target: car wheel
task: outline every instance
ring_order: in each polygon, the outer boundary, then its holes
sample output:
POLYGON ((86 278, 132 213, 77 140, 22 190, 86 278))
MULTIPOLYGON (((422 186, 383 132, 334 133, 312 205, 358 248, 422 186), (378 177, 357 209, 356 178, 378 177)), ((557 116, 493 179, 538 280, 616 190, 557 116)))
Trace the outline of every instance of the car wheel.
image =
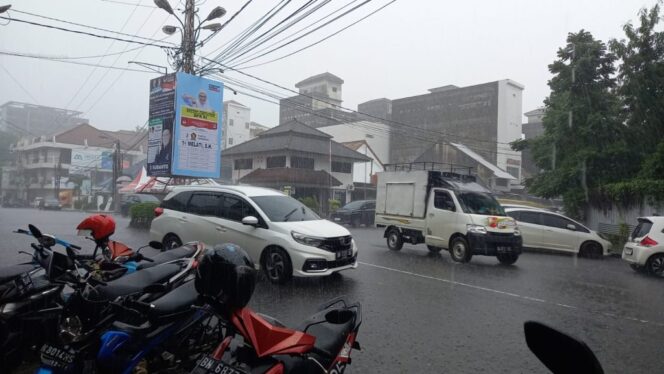
POLYGON ((433 246, 431 245, 427 245, 428 250, 433 253, 437 253, 441 251, 443 249, 440 247, 433 246))
POLYGON ((169 234, 163 239, 162 243, 164 247, 162 251, 168 250, 180 247, 182 246, 182 242, 178 236, 173 234, 169 234))
POLYGON ((664 277, 664 254, 656 254, 651 256, 646 263, 646 268, 650 274, 660 277, 664 277))
POLYGON ((398 229, 393 229, 388 233, 387 238, 387 245, 390 250, 398 251, 402 249, 403 245, 403 241, 398 229))
POLYGON ((466 263, 464 262, 469 262, 472 257, 472 254, 468 243, 466 239, 460 236, 456 236, 451 242, 449 250, 452 258, 455 262, 466 263))
POLYGON ((266 251, 263 257, 263 261, 262 265, 266 276, 272 283, 279 284, 285 283, 291 279, 293 273, 291 260, 287 253, 283 249, 276 247, 269 247, 266 251))
POLYGON ((593 259, 598 259, 602 258, 603 251, 601 246, 599 243, 590 241, 592 242, 587 242, 583 244, 579 251, 579 253, 581 256, 593 259))
POLYGON ((519 255, 518 254, 510 253, 501 253, 496 255, 497 258, 500 263, 504 265, 511 265, 515 263, 518 259, 519 255))

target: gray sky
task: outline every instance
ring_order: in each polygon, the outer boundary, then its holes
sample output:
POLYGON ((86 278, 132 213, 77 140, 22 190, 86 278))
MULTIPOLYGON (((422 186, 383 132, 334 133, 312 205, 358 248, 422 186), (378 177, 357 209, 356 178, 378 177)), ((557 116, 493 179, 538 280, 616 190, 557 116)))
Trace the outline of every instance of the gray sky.
MULTIPOLYGON (((535 1, 529 0, 476 1, 399 0, 380 12, 321 44, 280 61, 246 71, 289 88, 308 76, 328 71, 344 79, 343 94, 344 106, 354 108, 361 102, 381 97, 393 99, 425 93, 428 88, 451 84, 462 86, 508 78, 524 84, 523 112, 539 107, 549 92, 547 82, 550 76, 546 66, 554 60, 556 51, 564 43, 567 33, 587 29, 598 39, 623 38, 622 25, 631 20, 636 21, 638 9, 655 4, 655 0, 535 1)), ((132 129, 145 123, 148 109, 148 80, 157 74, 127 72, 0 55, 0 103, 14 100, 83 111, 93 125, 106 129, 132 129), (24 87, 25 92, 7 73, 24 87)), ((177 22, 161 9, 125 5, 98 0, 0 0, 0 5, 12 4, 14 9, 157 39, 167 37, 160 30, 162 25, 177 22)), ((0 51, 74 57, 99 55, 132 49, 138 46, 15 23, 0 27, 0 51)), ((277 1, 255 0, 227 28, 198 52, 205 56, 247 27, 274 5, 277 1)), ((147 47, 116 56, 79 60, 86 63, 139 68, 126 62, 134 59, 166 66, 166 55, 159 48, 147 47)), ((375 0, 336 23, 271 55, 277 57, 317 40, 388 2, 388 0, 375 0)), ((225 91, 225 99, 233 99, 251 107, 252 120, 271 126, 278 124, 278 106, 225 91)), ((205 16, 216 5, 223 5, 228 11, 222 22, 242 6, 246 0, 200 0, 201 15, 205 16)), ((345 4, 351 0, 333 0, 310 18, 286 33, 292 32, 345 4)), ((73 27, 11 11, 11 17, 73 28, 73 27)), ((284 11, 282 17, 303 4, 303 0, 294 0, 284 11)), ((252 81, 236 73, 230 73, 231 77, 252 81)), ((139 4, 154 5, 151 0, 141 0, 139 4)), ((179 36, 170 36, 166 40, 178 42, 179 36)), ((117 0, 138 4, 138 0, 117 0)), ((274 90, 263 83, 251 82, 274 90)), ((173 6, 177 6, 176 0, 169 0, 173 6)))

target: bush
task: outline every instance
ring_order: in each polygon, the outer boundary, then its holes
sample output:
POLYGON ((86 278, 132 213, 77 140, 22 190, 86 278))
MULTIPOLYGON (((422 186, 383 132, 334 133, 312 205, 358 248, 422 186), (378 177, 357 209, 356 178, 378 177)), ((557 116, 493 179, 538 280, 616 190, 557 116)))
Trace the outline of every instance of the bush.
POLYGON ((308 196, 310 197, 303 197, 299 199, 300 202, 315 212, 319 212, 319 204, 316 198, 314 197, 308 196))
POLYGON ((154 217, 154 209, 160 205, 157 203, 139 203, 131 206, 130 211, 130 227, 141 228, 149 228, 154 217))
POLYGON ((341 203, 339 200, 333 199, 328 200, 328 201, 330 212, 331 213, 333 213, 341 207, 341 203))

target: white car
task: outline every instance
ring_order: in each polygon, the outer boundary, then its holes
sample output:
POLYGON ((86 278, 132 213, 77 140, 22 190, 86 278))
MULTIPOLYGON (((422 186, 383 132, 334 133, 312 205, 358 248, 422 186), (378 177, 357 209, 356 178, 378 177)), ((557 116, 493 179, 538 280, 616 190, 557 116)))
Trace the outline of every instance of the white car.
POLYGON ((660 277, 664 277, 664 217, 655 216, 638 218, 638 224, 633 231, 623 249, 622 259, 628 262, 633 269, 638 271, 645 270, 652 274, 660 277))
POLYGON ((155 212, 156 217, 152 223, 150 233, 151 240, 161 241, 166 248, 173 248, 190 241, 199 240, 210 246, 228 242, 236 244, 245 249, 255 263, 263 269, 267 277, 274 283, 284 283, 294 275, 304 277, 331 275, 336 272, 357 267, 357 247, 348 230, 342 226, 322 218, 298 201, 278 191, 265 188, 245 186, 221 186, 217 187, 179 187, 167 195, 155 212))
POLYGON ((608 255, 611 245, 609 241, 601 237, 598 233, 571 219, 559 214, 539 209, 521 208, 507 208, 506 214, 516 219, 521 232, 524 247, 537 248, 574 253, 591 258, 598 258, 604 255, 608 255))

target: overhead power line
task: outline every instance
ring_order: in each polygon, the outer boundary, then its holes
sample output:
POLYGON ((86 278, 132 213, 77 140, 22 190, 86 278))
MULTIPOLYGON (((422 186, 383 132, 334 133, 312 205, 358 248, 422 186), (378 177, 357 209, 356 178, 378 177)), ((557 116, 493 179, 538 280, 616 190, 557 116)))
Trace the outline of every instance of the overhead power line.
POLYGON ((214 32, 204 39, 200 44, 202 45, 216 35, 221 31, 232 21, 253 1, 249 0, 237 11, 225 22, 221 25, 220 29, 214 32))
POLYGON ((10 78, 10 79, 14 81, 19 88, 29 97, 32 99, 35 104, 38 104, 38 101, 18 80, 14 78, 10 71, 6 69, 3 65, 0 65, 0 66, 10 78))
MULTIPOLYGON (((284 59, 321 43, 353 26, 378 12, 397 1, 398 0, 393 0, 388 3, 377 9, 365 16, 352 23, 333 33, 317 41, 308 45, 297 50, 277 58, 257 64, 249 66, 244 66, 245 69, 252 68, 264 65, 284 59)), ((242 65, 255 60, 259 58, 277 50, 293 42, 292 40, 286 44, 264 53, 256 57, 246 60, 235 65, 236 66, 242 65)), ((308 33, 296 39, 297 40, 311 33, 312 32, 308 32, 308 33)), ((325 26, 323 25, 318 28, 325 26)))
POLYGON ((29 58, 49 61, 56 62, 65 63, 79 65, 95 67, 101 67, 105 68, 135 72, 147 73, 154 74, 154 71, 118 67, 88 63, 73 61, 63 60, 47 56, 32 55, 14 52, 0 51, 0 55, 4 55, 11 56, 29 58))
POLYGON ((156 6, 140 4, 127 2, 123 1, 111 0, 102 0, 100 1, 111 3, 119 4, 123 5, 134 6, 150 8, 156 8, 156 6))
POLYGON ((156 47, 161 48, 172 49, 177 48, 170 45, 162 45, 121 38, 103 35, 96 34, 83 31, 74 30, 56 26, 50 25, 19 19, 0 16, 0 19, 11 20, 9 21, 15 22, 24 23, 36 26, 67 32, 99 38, 120 41, 128 43, 140 44, 140 45, 156 47))
MULTIPOLYGON (((11 12, 15 12, 54 21, 72 25, 82 27, 89 28, 95 30, 102 31, 115 34, 129 37, 137 39, 141 39, 157 43, 164 41, 162 40, 158 40, 146 37, 139 36, 121 32, 98 27, 73 22, 51 17, 46 16, 29 12, 22 11, 11 8, 11 12)), ((174 45, 176 44, 167 42, 174 45)), ((155 6, 150 8, 156 8, 155 6)))

